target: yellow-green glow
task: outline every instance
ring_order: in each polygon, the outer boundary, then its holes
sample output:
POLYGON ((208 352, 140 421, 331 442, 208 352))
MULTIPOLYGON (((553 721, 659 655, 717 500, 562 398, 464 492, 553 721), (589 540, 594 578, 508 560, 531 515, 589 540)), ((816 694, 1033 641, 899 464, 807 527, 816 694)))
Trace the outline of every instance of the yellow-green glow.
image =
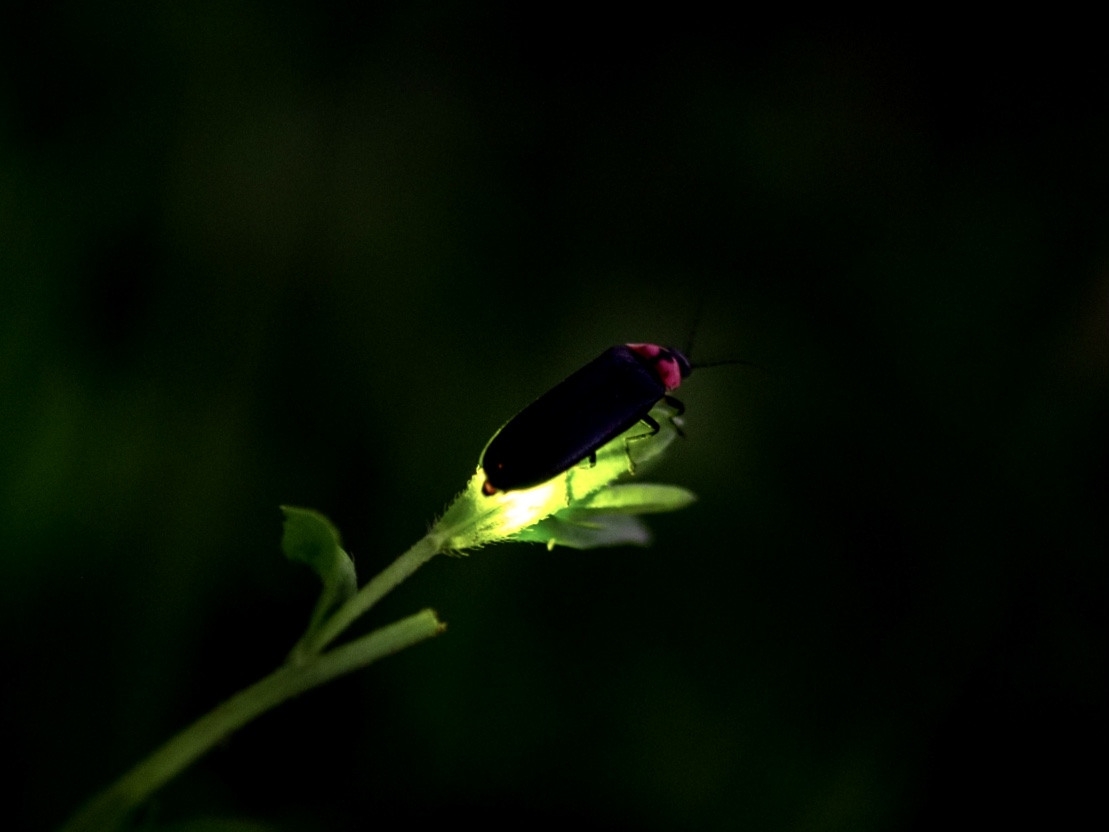
POLYGON ((536 487, 497 496, 501 505, 497 530, 499 534, 510 535, 533 524, 540 517, 545 517, 560 508, 562 501, 556 478, 536 487))
POLYGON ((531 489, 486 495, 481 491, 486 477, 479 467, 463 492, 459 495, 433 529, 433 533, 443 536, 443 548, 458 551, 508 538, 567 505, 565 474, 531 489))
POLYGON ((557 512, 580 505, 590 496, 662 453, 678 434, 667 411, 661 408, 653 413, 661 428, 658 434, 650 435, 646 424, 638 424, 597 451, 595 465, 587 460, 535 488, 487 495, 481 491, 486 477, 480 467, 434 528, 432 534, 439 537, 444 549, 459 551, 512 537, 557 512))

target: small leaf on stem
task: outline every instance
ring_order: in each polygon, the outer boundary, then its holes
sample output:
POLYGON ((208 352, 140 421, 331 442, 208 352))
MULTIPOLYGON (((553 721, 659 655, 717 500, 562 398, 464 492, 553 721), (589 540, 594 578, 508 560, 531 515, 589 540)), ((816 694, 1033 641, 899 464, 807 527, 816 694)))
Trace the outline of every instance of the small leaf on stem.
POLYGON ((314 631, 344 602, 357 592, 357 580, 353 561, 347 552, 342 549, 339 533, 323 514, 310 509, 281 506, 285 518, 281 549, 289 560, 307 565, 320 577, 323 587, 310 621, 308 633, 314 631))

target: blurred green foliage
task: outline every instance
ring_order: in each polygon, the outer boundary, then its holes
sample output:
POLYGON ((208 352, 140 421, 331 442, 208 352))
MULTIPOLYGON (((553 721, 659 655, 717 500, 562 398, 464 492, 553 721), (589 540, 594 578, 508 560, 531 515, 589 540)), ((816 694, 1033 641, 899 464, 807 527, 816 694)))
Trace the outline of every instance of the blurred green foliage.
POLYGON ((726 367, 697 374, 683 388, 687 437, 658 475, 701 496, 690 510, 653 519, 654 548, 579 552, 515 544, 434 562, 382 604, 378 624, 430 605, 450 624, 450 634, 285 706, 249 727, 169 787, 150 810, 157 824, 223 817, 229 829, 394 829, 480 818, 485 829, 516 828, 538 818, 607 829, 932 829, 956 811, 970 822, 1066 822, 1095 806, 1101 785, 1089 763, 1106 739, 1107 675, 1102 627, 1109 486, 1109 121, 1101 50, 1078 35, 1000 38, 940 29, 802 31, 788 26, 548 15, 539 21, 506 4, 231 3, 22 3, 0 35, 0 636, 6 661, 0 742, 17 764, 6 777, 7 829, 46 829, 185 723, 277 665, 305 624, 317 587, 281 559, 279 504, 313 505, 336 521, 363 575, 373 574, 419 536, 471 473, 486 438, 521 406, 614 342, 682 343, 699 296, 707 299, 695 353, 759 361, 773 378, 726 367), (342 732, 319 722, 320 712, 342 713, 342 732))

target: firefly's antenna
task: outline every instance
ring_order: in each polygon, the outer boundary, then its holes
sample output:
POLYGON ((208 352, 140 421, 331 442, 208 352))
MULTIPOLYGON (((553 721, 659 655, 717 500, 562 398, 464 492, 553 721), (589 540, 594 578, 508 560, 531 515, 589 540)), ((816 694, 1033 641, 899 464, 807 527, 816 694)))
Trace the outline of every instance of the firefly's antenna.
POLYGON ((691 359, 695 336, 704 309, 705 293, 701 292, 697 302, 691 324, 686 341, 682 348, 682 353, 687 359, 691 359))
POLYGON ((724 365, 741 365, 751 367, 765 372, 766 370, 763 366, 755 362, 739 359, 722 359, 690 364, 691 369, 700 369, 724 365))
POLYGON ((691 362, 694 339, 703 313, 705 302, 705 292, 700 292, 688 336, 683 348, 682 353, 689 362, 690 370, 707 368, 724 365, 743 365, 763 372, 767 372, 766 368, 756 362, 740 359, 724 359, 702 362, 691 362))

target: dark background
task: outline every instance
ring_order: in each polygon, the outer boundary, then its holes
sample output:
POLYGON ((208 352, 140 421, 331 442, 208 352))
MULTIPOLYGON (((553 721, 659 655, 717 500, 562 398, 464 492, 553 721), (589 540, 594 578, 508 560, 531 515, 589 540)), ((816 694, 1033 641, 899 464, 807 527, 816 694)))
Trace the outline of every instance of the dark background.
POLYGON ((687 436, 653 476, 694 489, 702 500, 683 513, 654 518, 655 546, 583 552, 510 544, 431 562, 375 611, 365 628, 432 605, 450 625, 447 634, 264 715, 157 795, 150 823, 238 818, 251 831, 525 827, 544 818, 582 829, 909 830, 1071 820, 1101 808, 1109 680, 1099 610, 1107 589, 1109 450, 1109 112, 1103 47, 1088 28, 967 31, 960 21, 912 21, 904 30, 802 29, 777 22, 571 11, 522 12, 516 4, 389 4, 356 11, 337 3, 222 1, 196 4, 22 3, 22 24, 0 26, 0 740, 6 756, 4 828, 47 829, 183 725, 278 664, 308 618, 316 582, 281 557, 279 503, 313 506, 334 518, 366 579, 415 541, 471 473, 486 440, 516 409, 609 345, 633 340, 682 344, 703 298, 695 359, 746 357, 766 369, 706 369, 683 387, 687 436))

